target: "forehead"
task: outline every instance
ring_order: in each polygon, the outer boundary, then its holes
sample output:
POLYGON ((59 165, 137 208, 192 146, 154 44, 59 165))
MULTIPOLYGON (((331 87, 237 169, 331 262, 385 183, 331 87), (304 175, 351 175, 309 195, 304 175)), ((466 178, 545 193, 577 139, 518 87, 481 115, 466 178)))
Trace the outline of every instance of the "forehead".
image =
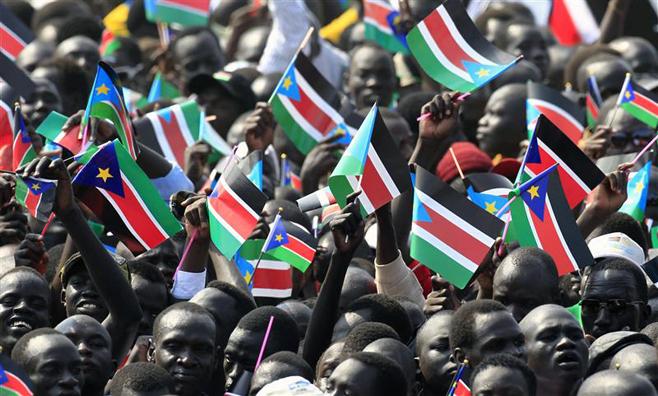
POLYGON ((351 63, 352 68, 358 69, 367 68, 387 69, 392 68, 392 60, 389 54, 383 50, 370 47, 359 47, 353 55, 351 63))
POLYGON ((49 293, 47 284, 38 275, 28 272, 21 271, 15 272, 6 275, 0 279, 0 294, 19 292, 26 295, 48 295, 49 293))
POLYGON ((438 317, 433 317, 425 324, 421 330, 418 335, 418 341, 428 343, 438 338, 443 338, 448 337, 450 325, 452 320, 452 315, 441 315, 438 317))
POLYGON ((601 271, 593 271, 589 276, 585 284, 583 294, 583 298, 601 297, 612 298, 635 298, 638 296, 635 279, 629 271, 608 269, 601 271))
POLYGON ((522 389, 526 389, 527 385, 522 374, 517 370, 505 367, 489 367, 477 373, 479 374, 474 379, 472 386, 472 391, 496 391, 497 394, 506 394, 521 387, 522 389))
MULTIPOLYGON (((526 316, 529 320, 527 321, 528 326, 523 326, 524 330, 527 330, 527 334, 535 334, 543 330, 562 327, 569 327, 579 329, 581 328, 575 318, 568 312, 558 309, 545 309, 540 312, 534 313, 531 312, 530 317, 526 316)), ((523 324, 526 324, 524 319, 523 324)))
POLYGON ((157 332, 162 339, 173 338, 178 338, 182 339, 198 337, 200 335, 204 335, 214 341, 215 335, 215 327, 213 319, 209 316, 185 311, 181 309, 177 309, 169 312, 163 316, 159 322, 159 327, 157 332))
POLYGON ((38 336, 30 340, 25 353, 30 354, 27 358, 36 361, 51 359, 55 359, 64 363, 81 359, 74 344, 63 335, 59 334, 48 334, 44 335, 38 336))
POLYGON ((518 335, 520 332, 518 325, 511 314, 507 311, 500 311, 483 314, 476 314, 474 322, 474 338, 478 340, 496 338, 508 338, 518 335))
POLYGON ((508 33, 511 37, 513 44, 514 42, 518 43, 520 41, 532 40, 543 41, 543 36, 542 38, 540 31, 536 27, 528 25, 516 24, 508 27, 508 33))

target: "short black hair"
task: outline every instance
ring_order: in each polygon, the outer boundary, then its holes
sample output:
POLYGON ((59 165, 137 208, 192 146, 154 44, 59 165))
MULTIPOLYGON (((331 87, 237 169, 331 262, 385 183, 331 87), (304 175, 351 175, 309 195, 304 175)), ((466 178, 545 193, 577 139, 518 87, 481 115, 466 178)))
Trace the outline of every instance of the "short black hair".
MULTIPOLYGON (((223 50, 217 37, 213 31, 209 27, 205 26, 190 26, 192 27, 187 27, 177 33, 170 43, 168 47, 172 52, 178 42, 185 37, 190 36, 194 36, 198 35, 202 33, 208 33, 213 38, 213 42, 217 45, 217 47, 224 58, 223 50)), ((225 60, 222 58, 222 62, 225 60)))
POLYGON ((69 38, 76 36, 84 36, 89 38, 98 43, 100 43, 103 29, 103 27, 99 21, 94 17, 90 15, 71 15, 61 21, 56 38, 57 43, 60 43, 69 38))
POLYGON ((283 364, 290 366, 296 369, 298 375, 312 382, 314 379, 314 375, 313 370, 307 362, 300 356, 293 352, 289 351, 279 351, 265 358, 260 364, 264 364, 269 362, 283 364))
POLYGON ((626 235, 640 246, 646 256, 648 249, 648 245, 646 237, 641 224, 631 216, 625 213, 619 212, 615 212, 607 218, 605 222, 592 233, 591 237, 604 235, 616 232, 620 232, 626 235))
POLYGON ((412 132, 417 137, 419 133, 419 121, 417 120, 423 106, 434 98, 434 92, 419 91, 408 94, 402 97, 398 103, 397 110, 402 117, 406 120, 410 127, 412 132))
POLYGON ((35 10, 31 23, 32 30, 36 33, 44 25, 59 19, 63 19, 71 15, 92 15, 91 9, 89 7, 86 3, 75 0, 58 0, 47 4, 40 8, 35 10))
POLYGON ((40 328, 31 331, 19 338, 11 352, 11 359, 18 365, 23 368, 25 368, 28 362, 27 360, 26 351, 31 340, 38 337, 43 336, 61 336, 68 340, 68 338, 63 334, 51 328, 40 328))
POLYGON ((139 392, 151 392, 165 388, 170 392, 172 391, 173 379, 165 369, 153 363, 139 362, 129 364, 117 371, 112 380, 110 391, 110 396, 121 396, 124 389, 139 392))
POLYGON ((218 290, 227 294, 235 300, 236 300, 236 307, 241 317, 245 315, 252 310, 256 309, 256 305, 254 301, 245 292, 233 285, 226 282, 221 281, 217 280, 213 280, 206 285, 206 288, 213 288, 218 290))
POLYGON ((503 261, 507 267, 507 265, 515 267, 520 271, 532 271, 542 277, 536 281, 542 281, 548 283, 551 287, 553 296, 557 299, 559 295, 559 277, 556 265, 552 257, 543 250, 535 247, 521 247, 512 251, 503 261))
POLYGON ((614 257, 599 261, 590 266, 591 268, 588 278, 585 283, 587 284, 593 273, 598 271, 613 270, 630 272, 636 282, 635 289, 640 299, 644 302, 648 302, 648 287, 646 281, 645 274, 640 267, 626 259, 614 257))
POLYGON ((376 340, 382 338, 392 338, 399 341, 399 336, 392 327, 383 323, 375 322, 365 322, 357 325, 348 333, 344 340, 343 353, 348 354, 356 352, 361 352, 367 345, 376 340))
POLYGON ((523 376, 526 382, 529 396, 535 396, 537 387, 535 374, 533 372, 524 361, 509 354, 502 353, 490 356, 484 359, 473 371, 470 378, 470 382, 472 385, 478 374, 487 369, 493 367, 502 367, 514 370, 518 370, 523 376))
POLYGON ((31 23, 32 18, 35 11, 31 4, 25 0, 3 0, 1 3, 6 7, 24 24, 29 27, 31 23))
POLYGON ((158 339, 159 335, 160 322, 164 316, 173 311, 177 311, 179 310, 194 314, 198 314, 202 316, 206 316, 208 318, 212 321, 213 325, 216 323, 214 317, 204 308, 199 305, 189 302, 185 301, 183 302, 179 302, 171 305, 158 314, 154 321, 153 326, 153 336, 156 341, 158 339))
POLYGON ((475 341, 474 328, 476 314, 484 314, 496 312, 507 312, 506 306, 496 301, 487 299, 483 299, 466 302, 454 313, 449 332, 450 349, 469 347, 473 345, 475 341))
POLYGON ((36 68, 52 68, 58 71, 54 81, 52 81, 57 88, 62 98, 63 114, 73 114, 80 109, 85 108, 88 96, 91 89, 91 78, 94 76, 89 76, 87 72, 73 60, 68 57, 53 57, 39 64, 36 68))
POLYGON ((239 320, 237 327, 254 332, 265 332, 270 319, 273 315, 274 320, 266 350, 266 357, 276 352, 283 351, 297 352, 300 340, 296 323, 290 315, 281 309, 271 306, 261 306, 249 312, 239 320))
POLYGON ((371 321, 383 323, 392 327, 398 334, 400 339, 403 343, 407 343, 412 336, 412 330, 409 318, 403 307, 391 297, 383 294, 370 294, 361 297, 351 303, 347 308, 347 312, 354 312, 363 309, 369 309, 372 313, 371 321))
POLYGON ((366 365, 376 368, 378 372, 376 382, 382 389, 386 389, 389 395, 406 395, 408 391, 407 386, 407 381, 403 372, 399 365, 394 361, 380 354, 369 352, 357 352, 349 357, 348 359, 354 359, 366 365))
POLYGON ((127 267, 130 274, 139 276, 151 282, 158 283, 166 285, 166 281, 164 277, 160 271, 156 267, 149 263, 145 261, 138 259, 134 259, 127 262, 127 267))

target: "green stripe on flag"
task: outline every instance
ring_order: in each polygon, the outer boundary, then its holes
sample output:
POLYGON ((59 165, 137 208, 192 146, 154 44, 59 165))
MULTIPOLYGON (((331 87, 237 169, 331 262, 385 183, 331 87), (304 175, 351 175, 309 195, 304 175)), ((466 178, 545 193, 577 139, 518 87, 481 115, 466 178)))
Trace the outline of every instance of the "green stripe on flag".
POLYGON ((211 239, 220 252, 231 260, 235 254, 240 248, 242 245, 243 241, 239 240, 219 221, 211 210, 209 205, 209 210, 211 214, 209 217, 209 224, 211 232, 211 239))
POLYGON ((132 151, 132 148, 130 148, 127 136, 127 131, 124 130, 118 111, 114 106, 106 102, 96 102, 92 107, 90 112, 90 116, 93 116, 111 121, 113 123, 118 135, 121 142, 128 151, 132 151))
POLYGON ((52 141, 54 141, 60 133, 62 129, 68 118, 62 114, 55 111, 51 111, 43 122, 36 128, 36 132, 52 141))
POLYGON ((410 246, 410 254, 421 263, 439 274, 444 278, 448 280, 459 288, 463 288, 467 285, 473 274, 467 269, 448 255, 441 251, 421 237, 412 232, 410 246))
POLYGON ((306 155, 314 147, 319 143, 299 125, 281 101, 278 94, 273 96, 271 104, 273 114, 279 124, 287 136, 299 151, 306 155))
POLYGON ((17 202, 21 204, 21 205, 26 207, 25 202, 27 198, 29 189, 25 183, 20 177, 16 177, 15 194, 15 195, 17 202))
POLYGON ((365 39, 373 41, 377 43, 382 47, 390 52, 396 53, 399 52, 406 54, 409 52, 408 50, 400 41, 394 34, 390 34, 381 30, 375 25, 365 23, 365 39))
POLYGON ((203 26, 208 24, 208 15, 189 11, 173 6, 162 5, 158 3, 156 7, 155 17, 158 21, 168 23, 176 23, 185 26, 203 26))
POLYGON ((270 256, 278 260, 283 261, 291 265, 296 268, 302 272, 304 272, 307 270, 311 263, 293 251, 284 246, 280 246, 267 252, 270 256))
POLYGON ((637 119, 650 126, 655 129, 658 125, 658 117, 632 102, 626 102, 621 104, 621 107, 627 112, 637 119))
POLYGON ((526 211, 523 199, 519 198, 513 201, 510 205, 510 212, 511 216, 510 231, 513 231, 515 236, 521 247, 539 247, 539 242, 535 238, 534 228, 529 217, 529 215, 526 211))

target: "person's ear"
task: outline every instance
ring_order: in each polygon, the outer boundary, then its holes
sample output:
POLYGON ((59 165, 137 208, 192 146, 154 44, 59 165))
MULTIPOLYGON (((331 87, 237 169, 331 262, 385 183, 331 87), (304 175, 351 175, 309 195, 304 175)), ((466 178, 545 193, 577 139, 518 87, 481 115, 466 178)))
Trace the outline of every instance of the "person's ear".
POLYGON ((62 289, 60 293, 60 301, 64 306, 66 303, 66 293, 64 289, 62 289))
POLYGON ((149 342, 148 345, 147 353, 146 354, 147 362, 152 363, 156 362, 155 361, 154 355, 155 353, 155 347, 153 342, 149 342))
POLYGON ((455 348, 453 352, 450 356, 450 361, 456 364, 464 363, 463 362, 466 357, 464 351, 460 348, 455 348))

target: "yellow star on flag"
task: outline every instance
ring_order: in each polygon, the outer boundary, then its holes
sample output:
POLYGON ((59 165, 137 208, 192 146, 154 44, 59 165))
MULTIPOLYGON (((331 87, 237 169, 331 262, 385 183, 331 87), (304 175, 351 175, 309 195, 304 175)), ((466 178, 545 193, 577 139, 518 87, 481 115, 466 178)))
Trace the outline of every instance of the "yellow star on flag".
POLYGON ((40 184, 38 183, 34 183, 31 187, 32 190, 39 190, 40 188, 40 184))
POLYGON ((495 202, 485 202, 485 206, 486 206, 485 210, 490 213, 494 215, 497 211, 496 204, 495 202))
POLYGON ((642 181, 638 181, 635 185, 634 189, 636 193, 640 193, 644 188, 644 183, 642 181))
POLYGON ((485 77, 489 75, 489 70, 483 69, 485 68, 481 68, 475 73, 477 74, 479 78, 485 77))
POLYGON ((104 84, 103 84, 96 88, 96 94, 99 95, 107 95, 109 92, 109 88, 104 84))
POLYGON ((282 235, 281 234, 277 234, 275 237, 275 239, 277 242, 281 242, 283 239, 282 235))
POLYGON ((628 91, 626 91, 624 95, 626 99, 630 99, 631 97, 631 93, 628 91))
POLYGON ((114 177, 110 174, 109 168, 98 168, 98 175, 95 177, 100 178, 104 181, 102 182, 107 182, 107 179, 112 178, 114 177))
POLYGON ((530 196, 531 200, 537 197, 539 197, 539 192, 538 194, 539 187, 535 185, 534 185, 527 189, 530 196))
POLYGON ((244 276, 245 281, 248 285, 250 282, 252 277, 252 273, 251 272, 247 272, 244 276))
POLYGON ((285 90, 288 90, 291 85, 292 85, 292 80, 289 75, 288 77, 285 78, 283 82, 283 86, 285 90))

